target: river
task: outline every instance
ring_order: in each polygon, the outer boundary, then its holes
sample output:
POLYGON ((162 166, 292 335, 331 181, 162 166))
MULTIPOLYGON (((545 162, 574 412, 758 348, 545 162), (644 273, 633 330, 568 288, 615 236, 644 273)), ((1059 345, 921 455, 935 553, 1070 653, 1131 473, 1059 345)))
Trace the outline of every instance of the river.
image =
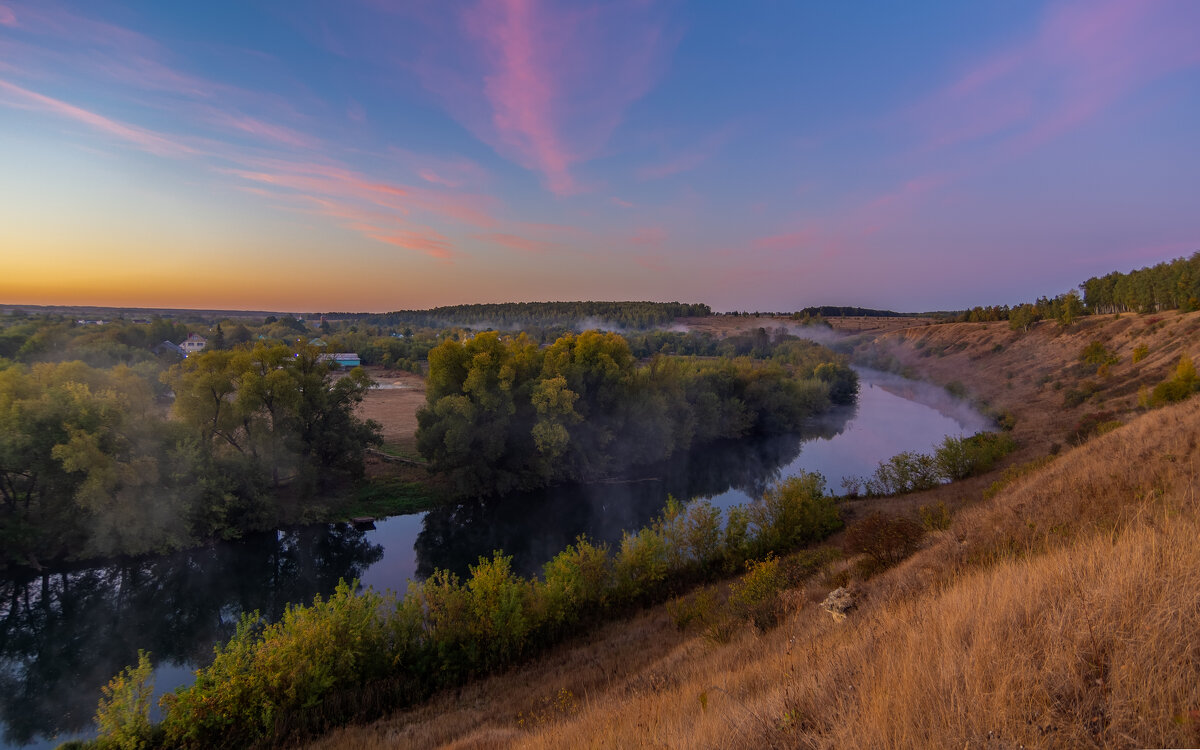
POLYGON ((465 573, 468 565, 498 549, 513 555, 515 568, 529 574, 582 533, 595 540, 618 541, 623 530, 639 528, 660 512, 669 494, 680 499, 706 497, 720 508, 748 501, 773 481, 804 471, 819 471, 837 493, 845 476, 868 476, 879 462, 905 450, 927 451, 947 435, 969 434, 989 427, 982 416, 936 387, 862 369, 859 402, 821 417, 799 434, 757 441, 715 445, 652 471, 640 481, 617 484, 561 487, 386 519, 363 531, 344 524, 327 524, 248 535, 240 540, 143 560, 96 566, 73 566, 21 578, 0 579, 0 748, 42 748, 92 734, 92 719, 102 685, 125 665, 135 662, 138 648, 152 652, 157 694, 191 682, 193 670, 209 662, 214 644, 228 638, 242 613, 257 610, 274 620, 289 603, 304 602, 332 590, 340 579, 359 579, 364 586, 403 591, 409 579, 426 577, 437 567, 465 573))

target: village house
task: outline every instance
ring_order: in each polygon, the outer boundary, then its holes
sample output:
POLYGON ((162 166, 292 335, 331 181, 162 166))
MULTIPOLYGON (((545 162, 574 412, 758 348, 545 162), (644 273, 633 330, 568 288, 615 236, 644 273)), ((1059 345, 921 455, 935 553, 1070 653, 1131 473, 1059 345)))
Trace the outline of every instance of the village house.
POLYGON ((185 356, 204 350, 207 344, 207 339, 204 337, 192 332, 179 346, 183 351, 185 356))
POLYGON ((333 353, 329 354, 320 354, 317 361, 333 361, 339 368, 348 369, 361 366, 361 361, 358 353, 333 353))

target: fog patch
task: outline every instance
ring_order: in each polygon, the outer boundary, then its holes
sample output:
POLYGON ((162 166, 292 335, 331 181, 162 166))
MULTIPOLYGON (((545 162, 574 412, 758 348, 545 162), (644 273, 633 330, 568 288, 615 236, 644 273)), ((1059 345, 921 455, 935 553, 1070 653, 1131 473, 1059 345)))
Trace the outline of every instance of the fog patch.
POLYGON ((961 426, 965 435, 995 430, 996 426, 992 419, 982 414, 973 403, 950 394, 942 387, 926 381, 908 379, 896 374, 859 366, 854 366, 860 377, 860 387, 879 387, 900 397, 925 405, 954 420, 961 426))

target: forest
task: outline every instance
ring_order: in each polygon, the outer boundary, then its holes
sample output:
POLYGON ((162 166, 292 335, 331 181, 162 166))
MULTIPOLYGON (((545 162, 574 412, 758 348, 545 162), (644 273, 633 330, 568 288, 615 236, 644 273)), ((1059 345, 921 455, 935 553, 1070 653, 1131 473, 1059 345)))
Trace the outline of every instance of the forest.
POLYGON ((435 471, 448 475, 458 493, 477 495, 538 487, 568 481, 594 481, 628 477, 632 470, 665 461, 674 454, 719 439, 781 433, 797 429, 805 418, 827 410, 833 403, 852 403, 857 393, 857 377, 842 356, 816 344, 789 337, 774 342, 777 360, 762 362, 746 358, 697 359, 658 355, 639 365, 627 341, 619 334, 590 331, 578 335, 568 334, 544 349, 523 335, 504 337, 495 332, 481 333, 466 341, 447 340, 430 351, 426 407, 418 413, 417 445, 435 471))
POLYGON ((618 302, 582 301, 578 302, 529 302, 455 305, 422 310, 404 310, 380 314, 360 313, 326 313, 327 317, 361 321, 372 325, 391 326, 411 325, 432 328, 448 328, 458 326, 504 330, 524 330, 532 327, 577 329, 601 326, 640 330, 671 325, 678 317, 707 317, 713 313, 709 305, 672 302, 618 302))

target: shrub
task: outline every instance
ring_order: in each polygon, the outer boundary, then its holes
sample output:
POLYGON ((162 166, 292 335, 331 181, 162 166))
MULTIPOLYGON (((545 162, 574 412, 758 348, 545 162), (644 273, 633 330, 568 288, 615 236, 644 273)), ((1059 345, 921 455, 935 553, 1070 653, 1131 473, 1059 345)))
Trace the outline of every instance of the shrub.
POLYGON ((758 630, 765 631, 776 625, 780 614, 780 591, 786 587, 787 582, 779 560, 771 554, 764 560, 748 563, 746 574, 730 586, 729 607, 732 614, 742 620, 752 622, 758 630))
POLYGON ((1200 389, 1200 384, 1193 360, 1185 354, 1181 356, 1173 377, 1155 386, 1149 400, 1149 405, 1155 407, 1184 400, 1193 393, 1200 389))
POLYGON ((916 551, 919 547, 925 532, 921 525, 906 517, 900 516, 888 516, 878 511, 875 511, 849 525, 846 531, 844 547, 848 554, 865 554, 881 567, 887 567, 895 564, 916 551))
POLYGON ((1078 446, 1094 435, 1109 431, 1122 424, 1119 420, 1114 420, 1115 414, 1110 411, 1102 411, 1085 415, 1067 435, 1068 442, 1078 446))
POLYGON ((723 553, 723 568, 726 572, 731 573, 739 569, 750 555, 750 548, 752 540, 749 533, 749 514, 743 506, 733 506, 728 512, 724 534, 723 553))
POLYGON ((1149 348, 1145 345, 1138 345, 1134 350, 1132 356, 1132 361, 1134 364, 1138 363, 1147 357, 1149 353, 1149 348))
POLYGON ((1080 384, 1078 388, 1068 389, 1064 397, 1064 406, 1067 408, 1073 408, 1088 400, 1100 390, 1099 384, 1089 380, 1085 380, 1080 384))
POLYGON ((806 472, 771 487, 748 507, 749 517, 757 529, 755 551, 761 555, 784 551, 819 540, 841 527, 842 523, 834 499, 825 494, 825 483, 820 474, 806 472))
POLYGON ((879 464, 873 475, 864 481, 864 492, 870 496, 880 496, 904 493, 927 489, 937 486, 942 481, 935 457, 915 452, 903 452, 879 464))
POLYGON ((579 536, 574 544, 570 545, 543 566, 543 580, 537 587, 544 609, 544 620, 550 626, 560 628, 574 623, 603 609, 608 601, 608 593, 612 585, 612 568, 607 545, 594 546, 585 537, 579 536))
POLYGON ((154 732, 149 716, 151 696, 153 692, 152 667, 148 653, 139 649, 137 665, 127 667, 101 688, 102 696, 95 717, 96 724, 99 730, 98 746, 103 749, 126 750, 141 750, 152 745, 154 732))
POLYGON ((934 505, 923 505, 918 508, 918 515, 921 521, 922 526, 928 531, 941 530, 945 530, 949 528, 951 523, 951 514, 944 502, 940 501, 934 505))
POLYGON ((1006 433, 982 432, 966 438, 947 437, 935 453, 936 464, 941 477, 950 480, 958 480, 984 473, 992 468, 996 461, 1013 451, 1016 446, 1015 440, 1006 433))
POLYGON ((959 381, 951 381, 944 386, 945 390, 951 395, 960 399, 965 399, 967 396, 967 390, 964 384, 959 381))
POLYGON ((690 596, 686 597, 678 597, 667 602, 666 609, 679 631, 684 631, 691 623, 696 623, 703 627, 709 627, 720 615, 718 607, 716 588, 708 586, 700 589, 690 596))
POLYGON ((1079 357, 1080 361, 1094 367, 1096 372, 1099 372, 1101 368, 1105 368, 1110 365, 1117 364, 1119 360, 1101 341, 1091 341, 1082 351, 1079 357))
POLYGON ((614 577, 618 594, 624 598, 634 600, 641 598, 654 592, 665 579, 668 571, 668 553, 667 546, 662 536, 653 529, 644 528, 636 533, 625 531, 614 564, 614 577))
POLYGON ((473 667, 486 670, 512 661, 523 651, 528 635, 534 624, 529 614, 532 589, 530 582, 516 576, 511 569, 511 557, 496 552, 491 559, 481 557, 477 565, 469 567, 471 575, 466 585, 469 594, 472 629, 472 639, 477 646, 486 649, 482 658, 473 667))

